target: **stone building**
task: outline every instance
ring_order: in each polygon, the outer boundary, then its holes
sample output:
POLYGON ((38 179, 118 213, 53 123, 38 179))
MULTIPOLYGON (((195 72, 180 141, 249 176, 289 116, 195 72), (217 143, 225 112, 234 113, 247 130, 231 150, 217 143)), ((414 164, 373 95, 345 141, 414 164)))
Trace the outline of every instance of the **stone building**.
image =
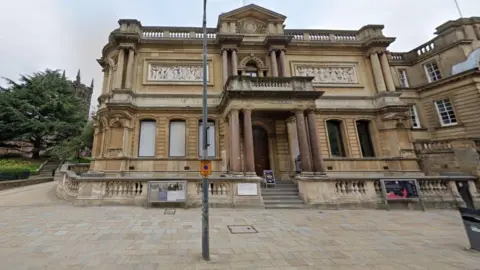
MULTIPOLYGON (((209 141, 208 156, 212 160, 211 193, 213 202, 231 205, 263 205, 262 194, 241 197, 236 187, 242 183, 259 183, 264 170, 273 170, 276 181, 293 181, 305 203, 313 205, 375 205, 381 197, 379 179, 387 177, 409 177, 419 179, 422 192, 436 200, 454 202, 462 201, 454 181, 461 179, 467 182, 474 201, 479 200, 471 177, 453 179, 449 176, 425 177, 426 166, 438 166, 437 159, 428 151, 441 140, 458 139, 459 144, 480 134, 480 125, 475 123, 480 78, 474 51, 480 47, 480 18, 471 18, 447 22, 437 29, 437 38, 408 53, 391 53, 386 49, 396 39, 383 34, 384 25, 367 25, 357 30, 310 30, 285 28, 285 16, 256 5, 249 5, 218 16, 217 28, 207 28, 208 50, 207 61, 209 129, 207 133, 209 141)), ((103 67, 104 79, 99 102, 90 170, 116 178, 117 187, 92 186, 93 180, 86 181, 81 204, 89 198, 121 200, 110 194, 124 194, 122 201, 138 202, 139 193, 148 179, 188 179, 188 195, 190 204, 195 205, 200 201, 199 171, 202 79, 202 28, 143 26, 138 20, 119 20, 120 27, 112 32, 98 62, 103 67)), ((72 182, 77 193, 78 198, 82 193, 82 188, 72 182)), ((69 190, 63 181, 58 190, 69 190)), ((68 179, 81 179, 69 175, 68 179)))
POLYGON ((94 83, 93 78, 89 87, 81 82, 81 77, 80 70, 78 70, 75 81, 70 81, 70 82, 73 87, 75 91, 75 94, 81 99, 87 110, 87 116, 90 110, 92 94, 93 94, 94 83))

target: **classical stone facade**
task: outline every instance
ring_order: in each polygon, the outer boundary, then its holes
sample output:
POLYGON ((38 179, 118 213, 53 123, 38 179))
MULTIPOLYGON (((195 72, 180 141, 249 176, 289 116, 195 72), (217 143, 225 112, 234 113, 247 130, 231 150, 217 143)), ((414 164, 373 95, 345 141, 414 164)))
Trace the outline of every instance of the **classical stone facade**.
MULTIPOLYGON (((446 70, 454 64, 463 61, 479 44, 479 18, 464 19, 448 23, 440 27, 435 49, 424 52, 423 46, 409 53, 392 53, 386 49, 396 38, 383 36, 383 25, 367 25, 358 30, 305 30, 285 28, 285 16, 255 5, 250 5, 219 15, 217 28, 207 28, 207 65, 209 129, 205 134, 209 140, 208 156, 212 161, 211 195, 228 188, 228 202, 234 205, 242 200, 236 192, 235 182, 259 182, 264 170, 273 170, 277 181, 293 181, 298 184, 303 201, 312 205, 349 205, 353 204, 376 205, 380 199, 378 178, 407 177, 422 179, 422 191, 433 198, 455 203, 460 195, 450 177, 425 178, 422 159, 429 159, 417 148, 438 139, 447 139, 456 132, 480 132, 467 119, 474 117, 473 99, 480 99, 478 69, 452 75, 446 70), (452 97, 466 102, 470 98, 472 107, 458 116, 463 125, 438 128, 432 102, 448 91, 452 97), (424 66, 432 59, 439 60, 443 79, 427 83, 423 70, 430 76, 437 76, 432 66, 424 66), (412 123, 412 109, 422 117, 421 129, 417 122, 412 123), (445 198, 435 195, 436 189, 446 193, 445 198), (464 92, 472 94, 467 98, 462 96, 464 92)), ((124 181, 129 190, 137 189, 140 182, 150 179, 171 178, 198 180, 199 171, 202 79, 202 28, 142 26, 138 20, 119 20, 120 27, 112 32, 98 62, 103 67, 104 78, 97 116, 91 170, 124 181)), ((199 200, 195 188, 187 192, 194 202, 199 200)), ((261 205, 261 194, 245 201, 261 205)), ((473 185, 471 191, 475 201, 479 197, 473 185)), ((465 181, 472 183, 473 178, 465 177, 465 181)), ((74 187, 73 193, 82 191, 74 187)), ((74 175, 65 179, 77 179, 74 175)))

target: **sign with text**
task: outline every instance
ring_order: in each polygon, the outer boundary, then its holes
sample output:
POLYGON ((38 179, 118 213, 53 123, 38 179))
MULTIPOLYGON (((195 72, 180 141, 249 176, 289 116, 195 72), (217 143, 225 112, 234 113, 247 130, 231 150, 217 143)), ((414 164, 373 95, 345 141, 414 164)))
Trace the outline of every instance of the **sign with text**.
POLYGON ((384 184, 385 188, 386 198, 390 200, 399 199, 419 198, 419 196, 415 180, 382 180, 384 184))
POLYGON ((187 182, 185 181, 150 181, 148 184, 148 197, 147 199, 149 203, 176 202, 186 202, 187 182))
POLYGON ((238 183, 237 186, 237 194, 240 196, 254 196, 258 195, 258 191, 257 184, 255 183, 238 183))
POLYGON ((264 170, 263 173, 264 178, 264 182, 267 184, 275 184, 276 182, 273 171, 271 170, 264 170))

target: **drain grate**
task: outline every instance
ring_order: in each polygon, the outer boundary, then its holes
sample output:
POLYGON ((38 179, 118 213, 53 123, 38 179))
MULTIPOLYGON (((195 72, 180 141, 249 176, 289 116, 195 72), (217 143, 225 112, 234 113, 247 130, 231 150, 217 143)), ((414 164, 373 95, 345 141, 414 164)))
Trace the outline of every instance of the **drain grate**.
POLYGON ((258 233, 258 231, 251 225, 227 225, 228 228, 232 234, 243 234, 254 233, 258 233))
POLYGON ((176 209, 171 209, 167 208, 166 210, 165 208, 164 215, 175 215, 176 211, 176 209))

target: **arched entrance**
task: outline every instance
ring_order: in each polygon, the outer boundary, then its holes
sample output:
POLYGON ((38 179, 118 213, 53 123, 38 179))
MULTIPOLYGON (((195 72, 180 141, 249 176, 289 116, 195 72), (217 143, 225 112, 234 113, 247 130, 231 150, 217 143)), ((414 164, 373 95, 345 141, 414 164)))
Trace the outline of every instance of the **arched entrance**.
POLYGON ((254 153, 255 171, 258 176, 263 177, 263 170, 270 170, 271 168, 270 166, 268 142, 268 135, 267 131, 263 128, 259 126, 253 126, 253 131, 254 153))

